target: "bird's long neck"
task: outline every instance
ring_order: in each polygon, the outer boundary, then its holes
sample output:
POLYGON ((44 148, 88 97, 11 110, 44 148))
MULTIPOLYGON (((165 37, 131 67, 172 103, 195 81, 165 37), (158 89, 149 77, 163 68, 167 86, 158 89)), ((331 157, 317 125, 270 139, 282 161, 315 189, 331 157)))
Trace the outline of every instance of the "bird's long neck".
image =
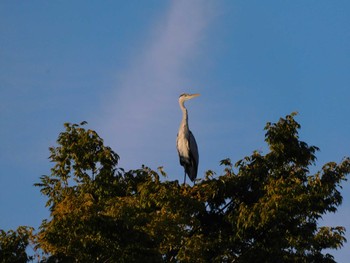
POLYGON ((188 129, 188 115, 187 110, 184 105, 184 101, 180 101, 179 104, 183 114, 181 124, 181 126, 185 127, 185 129, 188 129))

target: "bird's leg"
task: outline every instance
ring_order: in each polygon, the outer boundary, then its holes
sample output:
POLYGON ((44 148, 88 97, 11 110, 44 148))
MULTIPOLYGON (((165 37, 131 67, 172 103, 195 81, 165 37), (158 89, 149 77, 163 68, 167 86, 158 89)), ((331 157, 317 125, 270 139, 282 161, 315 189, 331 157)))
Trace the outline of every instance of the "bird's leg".
POLYGON ((184 186, 186 183, 186 170, 184 173, 184 186))

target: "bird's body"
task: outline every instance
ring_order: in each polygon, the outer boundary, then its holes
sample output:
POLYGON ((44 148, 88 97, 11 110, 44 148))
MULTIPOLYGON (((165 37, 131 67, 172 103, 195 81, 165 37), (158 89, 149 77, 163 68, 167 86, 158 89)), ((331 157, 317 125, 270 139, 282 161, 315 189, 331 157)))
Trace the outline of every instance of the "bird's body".
POLYGON ((179 155, 180 163, 184 168, 185 172, 184 183, 185 185, 186 177, 186 173, 192 182, 194 182, 197 176, 198 166, 199 157, 197 144, 195 139, 192 133, 189 129, 188 122, 188 115, 187 110, 184 105, 185 101, 195 97, 199 96, 199 94, 182 94, 179 98, 179 104, 183 114, 177 137, 177 150, 179 155))

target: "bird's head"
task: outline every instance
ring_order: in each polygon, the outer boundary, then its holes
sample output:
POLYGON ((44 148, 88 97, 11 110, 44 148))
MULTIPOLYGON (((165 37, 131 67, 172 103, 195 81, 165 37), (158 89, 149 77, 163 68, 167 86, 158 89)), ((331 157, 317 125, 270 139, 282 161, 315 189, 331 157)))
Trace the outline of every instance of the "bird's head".
POLYGON ((183 102, 199 96, 201 95, 197 93, 193 94, 184 93, 180 95, 179 100, 179 101, 183 101, 183 102))

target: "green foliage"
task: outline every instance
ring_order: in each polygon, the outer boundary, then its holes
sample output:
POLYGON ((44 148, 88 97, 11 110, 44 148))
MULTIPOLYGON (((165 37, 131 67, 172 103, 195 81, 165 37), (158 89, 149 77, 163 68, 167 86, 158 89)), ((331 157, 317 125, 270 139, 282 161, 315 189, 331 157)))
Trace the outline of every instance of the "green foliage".
POLYGON ((94 179, 102 184, 110 183, 109 180, 113 176, 115 168, 119 159, 118 155, 112 151, 110 147, 104 146, 103 141, 94 130, 86 130, 80 126, 87 124, 83 121, 80 125, 65 123, 66 132, 60 133, 57 142, 59 147, 50 147, 50 160, 55 164, 51 171, 51 176, 45 175, 41 177, 41 183, 35 185, 41 187, 41 193, 48 196, 47 206, 54 210, 56 204, 62 201, 68 195, 73 194, 83 188, 89 187, 94 179))
POLYGON ((144 166, 140 169, 127 171, 117 167, 119 156, 103 144, 103 140, 93 130, 86 130, 80 125, 65 124, 66 130, 59 135, 58 146, 50 148, 50 159, 54 164, 50 175, 41 176, 41 183, 36 184, 47 197, 51 215, 49 219, 43 221, 35 241, 38 248, 47 255, 41 262, 249 262, 334 262, 332 255, 324 253, 324 249, 340 249, 345 241, 345 230, 342 226, 328 227, 318 227, 318 220, 327 213, 336 211, 343 200, 339 188, 350 170, 350 159, 346 158, 339 164, 332 162, 325 164, 319 172, 311 175, 309 167, 315 163, 317 148, 299 140, 298 132, 300 125, 294 120, 294 113, 274 123, 267 123, 265 140, 271 150, 265 155, 257 151, 233 164, 229 158, 221 161, 225 171, 218 177, 213 171, 208 171, 204 179, 198 181, 195 186, 182 185, 177 181, 167 181, 162 166, 157 172, 144 166))
POLYGON ((27 255, 26 250, 27 247, 31 241, 33 237, 33 228, 29 227, 19 226, 16 231, 10 230, 6 232, 0 229, 0 263, 24 263, 29 261, 33 259, 33 257, 27 255))

